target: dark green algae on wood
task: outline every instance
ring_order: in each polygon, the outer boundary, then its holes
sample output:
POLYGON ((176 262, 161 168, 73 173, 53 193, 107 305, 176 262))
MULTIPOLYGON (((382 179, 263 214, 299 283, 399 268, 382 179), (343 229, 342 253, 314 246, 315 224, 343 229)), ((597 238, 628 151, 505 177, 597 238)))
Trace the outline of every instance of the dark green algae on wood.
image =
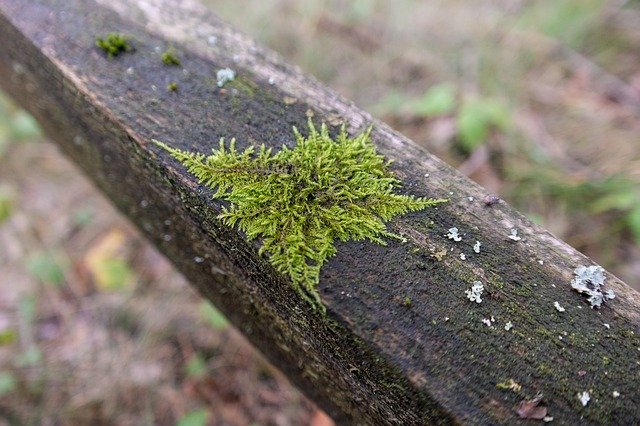
MULTIPOLYGON (((543 392, 543 403, 556 423, 607 423, 614 419, 629 424, 638 419, 637 359, 638 329, 607 307, 592 311, 581 296, 570 290, 567 278, 537 264, 537 254, 527 249, 526 240, 512 243, 503 239, 509 230, 497 224, 491 228, 477 226, 477 215, 487 214, 480 202, 470 203, 465 211, 459 203, 409 215, 392 222, 392 231, 406 234, 408 243, 391 241, 386 248, 363 242, 338 243, 338 254, 321 272, 319 291, 328 311, 326 317, 309 311, 268 263, 256 255, 257 245, 247 244, 242 235, 222 225, 216 217, 222 205, 210 199, 211 193, 181 171, 179 166, 149 148, 147 141, 154 137, 185 149, 206 151, 221 137, 238 136, 247 145, 264 142, 278 148, 282 143, 292 146, 291 125, 306 130, 307 111, 315 107, 301 99, 294 104, 282 102, 286 94, 253 76, 249 70, 235 69, 244 84, 216 89, 214 71, 230 65, 189 53, 188 46, 181 46, 183 69, 164 66, 153 49, 166 43, 145 33, 140 27, 122 20, 119 30, 135 36, 137 51, 109 61, 92 46, 93 36, 111 30, 103 23, 119 19, 101 8, 91 17, 91 35, 78 28, 74 2, 70 2, 68 13, 53 16, 75 42, 55 47, 53 53, 69 67, 101 104, 98 108, 51 64, 39 76, 54 75, 62 84, 55 87, 50 103, 79 116, 68 117, 69 123, 79 123, 86 144, 77 147, 70 132, 63 146, 134 221, 172 259, 202 293, 215 302, 273 362, 291 375, 308 394, 315 395, 335 416, 340 410, 364 421, 411 424, 459 421, 472 424, 511 423, 518 421, 514 410, 519 402, 543 392), (472 255, 471 248, 446 239, 447 229, 455 225, 462 231, 464 244, 482 241, 481 253, 472 255), (487 292, 481 305, 468 301, 464 292, 476 280, 483 281, 487 292), (521 391, 498 389, 496 385, 510 379, 522 385, 521 391), (180 83, 178 94, 163 93, 168 80, 180 83), (593 398, 584 408, 576 395, 588 390, 593 398), (557 300, 568 310, 561 315, 552 306, 557 300), (483 318, 495 318, 493 329, 483 324, 483 318), (509 320, 515 325, 508 333, 502 326, 509 320), (459 251, 467 252, 467 261, 459 260, 459 251), (358 404, 371 404, 366 415, 358 404), (448 253, 439 259, 434 255, 444 250, 448 253)), ((421 196, 446 197, 449 188, 430 188, 422 183, 423 167, 406 167, 406 162, 391 166, 401 176, 408 192, 421 196)), ((451 188, 461 200, 464 182, 452 178, 451 188)), ((26 61, 24 53, 12 51, 10 57, 26 61)), ((429 172, 447 175, 453 172, 443 167, 429 172)), ((41 1, 43 14, 47 6, 63 3, 41 1)), ((316 120, 329 120, 316 110, 316 120)), ((374 141, 383 142, 374 130, 374 141)), ((33 73, 40 62, 33 60, 33 73)), ((59 131, 48 125, 50 134, 59 131)), ((564 265, 569 271, 577 265, 564 265)))

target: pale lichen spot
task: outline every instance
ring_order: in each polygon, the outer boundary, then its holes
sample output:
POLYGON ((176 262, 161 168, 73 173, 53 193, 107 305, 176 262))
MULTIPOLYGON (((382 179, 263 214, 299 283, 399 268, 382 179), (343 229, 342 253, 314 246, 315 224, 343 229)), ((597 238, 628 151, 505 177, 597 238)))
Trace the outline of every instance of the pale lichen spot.
POLYGON ((227 82, 232 81, 234 80, 236 75, 234 70, 233 70, 229 68, 225 68, 217 71, 216 76, 217 82, 217 86, 219 87, 223 87, 227 82))
POLYGON ((508 238, 514 241, 520 241, 521 239, 522 238, 518 236, 518 230, 514 228, 513 227, 510 231, 510 236, 509 234, 508 238))
POLYGON ((462 240, 462 238, 458 233, 459 231, 457 227, 453 227, 448 230, 448 232, 447 237, 457 242, 458 242, 462 240))
POLYGON ((476 241, 476 243, 474 245, 473 249, 475 253, 480 253, 481 243, 480 241, 476 241))
POLYGON ((578 397, 583 406, 586 406, 589 402, 591 398, 589 392, 586 391, 582 391, 584 392, 578 394, 578 397))
POLYGON ((601 288, 604 284, 605 277, 603 268, 597 265, 593 265, 591 266, 580 266, 575 269, 574 272, 575 277, 572 279, 571 284, 572 288, 578 292, 587 296, 592 308, 599 308, 605 300, 615 299, 615 294, 612 289, 607 290, 603 293, 601 288))
POLYGON ((555 301, 554 304, 555 309, 559 312, 565 312, 566 309, 560 305, 561 304, 557 301, 555 301))
POLYGON ((466 294, 468 299, 473 302, 479 303, 483 302, 482 301, 481 297, 484 290, 484 287, 481 281, 475 281, 471 289, 465 291, 466 294))

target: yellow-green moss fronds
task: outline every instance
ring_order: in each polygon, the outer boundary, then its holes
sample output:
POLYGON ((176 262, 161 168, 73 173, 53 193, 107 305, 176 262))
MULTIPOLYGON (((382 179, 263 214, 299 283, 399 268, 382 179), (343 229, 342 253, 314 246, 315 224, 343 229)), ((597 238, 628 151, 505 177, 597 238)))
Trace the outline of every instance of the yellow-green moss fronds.
POLYGON ((162 53, 161 57, 162 61, 165 65, 169 65, 180 66, 181 62, 178 56, 177 55, 177 51, 172 47, 170 47, 162 53))
POLYGON ((335 241, 366 240, 385 245, 384 237, 402 238, 387 230, 385 223, 394 217, 412 211, 416 211, 446 201, 396 194, 393 190, 401 184, 388 169, 388 163, 378 154, 370 138, 371 128, 353 138, 348 135, 344 126, 335 140, 330 137, 327 127, 323 124, 319 131, 309 120, 309 135, 305 137, 293 128, 297 144, 293 149, 284 146, 276 153, 263 145, 258 148, 250 147, 242 152, 235 150, 235 139, 228 144, 222 139, 217 150, 208 156, 172 148, 158 141, 153 141, 169 152, 206 186, 217 190, 214 197, 228 201, 231 205, 218 216, 229 226, 236 226, 246 234, 249 240, 259 238, 263 241, 259 253, 268 255, 271 262, 279 271, 289 276, 294 287, 302 297, 322 308, 316 288, 321 268, 330 257, 336 254, 335 241))
POLYGON ((167 86, 167 90, 173 92, 177 91, 178 89, 178 84, 175 82, 170 82, 167 86))
POLYGON ((96 46, 100 48, 107 53, 108 57, 112 58, 119 55, 120 53, 134 50, 129 42, 129 37, 119 33, 109 33, 105 38, 99 37, 101 36, 96 37, 96 46))

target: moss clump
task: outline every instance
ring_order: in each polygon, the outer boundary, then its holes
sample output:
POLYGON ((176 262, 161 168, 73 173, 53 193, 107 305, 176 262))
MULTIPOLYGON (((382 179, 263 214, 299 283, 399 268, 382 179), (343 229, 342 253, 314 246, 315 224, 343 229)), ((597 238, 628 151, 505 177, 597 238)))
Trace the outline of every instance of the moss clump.
POLYGON ((133 50, 132 46, 130 45, 128 37, 119 33, 110 33, 105 37, 96 37, 96 46, 100 48, 106 52, 109 58, 113 58, 123 52, 128 52, 133 50))
POLYGON ((385 246, 384 237, 402 238, 386 229, 385 222, 398 215, 423 209, 445 201, 396 194, 392 190, 401 184, 387 168, 388 164, 376 150, 370 139, 370 129, 351 139, 343 127, 335 140, 330 137, 327 127, 323 124, 319 132, 309 120, 310 134, 306 137, 293 128, 297 144, 293 150, 285 146, 275 154, 263 145, 257 149, 250 147, 242 152, 235 150, 235 139, 228 146, 221 138, 219 148, 208 156, 172 148, 158 141, 153 141, 169 152, 205 185, 218 191, 213 196, 231 203, 219 216, 228 226, 238 226, 250 240, 262 238, 260 253, 267 253, 271 262, 279 271, 289 276, 294 287, 302 297, 321 307, 316 287, 319 280, 320 269, 330 256, 336 255, 335 240, 369 240, 385 246))
POLYGON ((177 55, 177 53, 175 49, 171 47, 170 46, 167 50, 162 53, 161 58, 162 62, 166 65, 180 66, 181 62, 177 55))
POLYGON ((177 91, 178 89, 178 84, 175 82, 170 82, 167 86, 167 90, 173 92, 177 91))

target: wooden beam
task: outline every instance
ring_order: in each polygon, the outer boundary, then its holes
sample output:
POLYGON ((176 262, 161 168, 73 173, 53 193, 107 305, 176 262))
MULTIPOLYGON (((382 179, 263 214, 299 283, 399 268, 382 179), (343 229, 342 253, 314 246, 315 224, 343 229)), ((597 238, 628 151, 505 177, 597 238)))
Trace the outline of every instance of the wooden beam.
POLYGON ((383 424, 511 424, 519 420, 518 405, 541 394, 538 405, 560 423, 639 423, 640 411, 640 295, 607 272, 605 288, 614 290, 617 297, 596 310, 570 285, 575 267, 594 263, 502 202, 487 207, 485 190, 399 134, 225 24, 196 2, 177 0, 0 0, 0 39, 3 47, 0 65, 0 85, 38 119, 47 133, 163 252, 205 297, 214 302, 265 355, 339 422, 383 424), (236 137, 242 147, 261 142, 274 147, 293 143, 292 125, 305 130, 308 114, 318 122, 345 123, 352 134, 373 124, 372 138, 410 194, 451 199, 448 204, 401 217, 390 224, 392 231, 405 234, 408 242, 390 241, 386 247, 364 242, 338 243, 338 254, 322 269, 319 292, 328 313, 314 312, 244 236, 215 219, 222 205, 176 162, 150 142, 153 137, 173 146, 207 153, 221 137, 236 137), (135 50, 110 59, 95 45, 95 38, 113 31, 129 35, 135 50), (236 80, 223 88, 216 86, 215 71, 227 66, 236 71, 236 80), (478 280, 485 288, 482 304, 469 301, 465 293, 478 280), (160 53, 173 45, 182 66, 164 65, 160 53), (451 227, 457 227, 463 240, 456 242, 446 236, 451 227), (579 398, 585 391, 591 398, 585 406, 579 398), (515 228, 521 241, 508 238, 515 228), (177 83, 177 91, 166 90, 171 82, 177 83), (479 254, 472 249, 478 240, 481 244, 479 254))

